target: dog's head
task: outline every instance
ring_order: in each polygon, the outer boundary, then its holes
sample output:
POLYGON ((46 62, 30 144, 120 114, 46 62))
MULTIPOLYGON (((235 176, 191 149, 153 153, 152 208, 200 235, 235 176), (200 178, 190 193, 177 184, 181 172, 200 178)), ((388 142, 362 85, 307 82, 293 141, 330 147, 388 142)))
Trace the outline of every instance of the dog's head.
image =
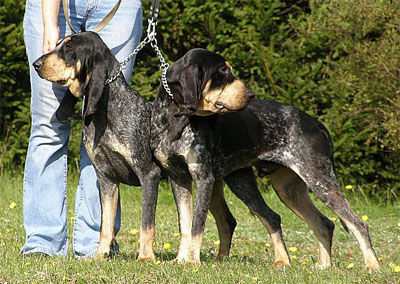
POLYGON ((91 115, 96 109, 97 103, 103 92, 107 76, 109 76, 108 72, 113 66, 117 66, 118 62, 112 54, 106 45, 96 33, 92 32, 85 32, 72 35, 60 40, 55 48, 48 53, 43 55, 32 64, 41 78, 57 83, 68 88, 73 95, 78 98, 84 95, 87 95, 87 103, 85 107, 85 115, 91 115))
POLYGON ((180 114, 189 115, 208 115, 216 113, 223 113, 240 110, 247 106, 250 98, 255 96, 246 86, 246 85, 233 74, 231 65, 221 56, 205 49, 196 48, 189 51, 181 58, 176 63, 172 65, 167 74, 167 80, 170 85, 174 98, 180 109, 180 114))

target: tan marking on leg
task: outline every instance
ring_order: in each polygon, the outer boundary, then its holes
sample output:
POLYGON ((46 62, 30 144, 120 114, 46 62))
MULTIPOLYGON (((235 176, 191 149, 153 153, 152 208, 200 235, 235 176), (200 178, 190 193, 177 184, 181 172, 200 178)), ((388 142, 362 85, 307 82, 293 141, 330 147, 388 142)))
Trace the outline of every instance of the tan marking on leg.
POLYGON ((256 216, 257 216, 263 225, 268 231, 270 235, 272 244, 274 249, 275 265, 278 266, 285 265, 289 265, 290 263, 290 259, 281 232, 274 232, 269 223, 265 218, 259 215, 253 210, 249 208, 250 211, 256 216))
POLYGON ((201 233, 197 235, 193 236, 192 237, 192 245, 191 252, 189 255, 190 258, 185 262, 189 262, 188 263, 200 264, 200 255, 202 243, 204 232, 201 233))
POLYGON ((180 208, 179 212, 180 234, 181 234, 180 239, 180 243, 177 258, 178 261, 183 261, 188 258, 190 253, 191 239, 191 231, 193 214, 192 209, 192 204, 191 200, 189 201, 181 202, 177 208, 180 208))
POLYGON ((180 243, 179 247, 178 254, 175 260, 179 262, 184 262, 190 258, 191 248, 191 231, 193 214, 192 201, 191 186, 191 182, 183 186, 178 185, 172 181, 171 182, 173 189, 174 196, 176 203, 178 211, 179 226, 180 232, 180 243))
POLYGON ((114 228, 117 209, 118 199, 118 188, 112 196, 104 195, 101 200, 102 206, 101 226, 100 239, 96 254, 96 259, 107 259, 110 255, 110 249, 115 237, 114 232, 114 228))
POLYGON ((153 245, 154 244, 155 228, 151 227, 146 229, 141 228, 140 231, 140 247, 139 252, 138 261, 147 262, 147 261, 154 262, 156 259, 154 254, 153 245))
POLYGON ((310 226, 318 240, 319 253, 317 266, 321 268, 328 267, 331 265, 331 248, 332 238, 327 226, 323 221, 325 217, 314 205, 308 194, 305 184, 294 172, 287 168, 285 168, 271 175, 271 181, 276 192, 283 203, 310 226))
POLYGON ((229 214, 231 214, 225 200, 223 188, 224 184, 222 180, 215 182, 209 210, 212 214, 216 222, 217 227, 220 241, 218 256, 218 259, 222 260, 224 257, 229 255, 230 248, 232 239, 232 229, 229 225, 227 221, 229 214))
MULTIPOLYGON (((365 266, 370 270, 378 270, 380 267, 379 261, 378 261, 375 253, 369 240, 366 240, 366 237, 350 222, 346 219, 342 217, 339 216, 342 220, 348 227, 350 231, 354 234, 360 246, 360 248, 363 254, 364 262, 365 266)), ((362 222, 361 219, 360 222, 362 222)))

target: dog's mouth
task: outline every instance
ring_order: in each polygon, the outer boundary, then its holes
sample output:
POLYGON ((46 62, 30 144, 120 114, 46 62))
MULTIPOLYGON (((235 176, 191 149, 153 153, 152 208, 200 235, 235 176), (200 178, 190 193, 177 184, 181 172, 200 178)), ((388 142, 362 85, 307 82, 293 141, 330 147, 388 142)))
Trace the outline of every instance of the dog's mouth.
POLYGON ((247 105, 244 105, 243 107, 236 109, 229 108, 229 107, 220 102, 218 102, 214 104, 215 107, 219 109, 222 113, 230 112, 234 112, 239 111, 245 109, 247 105))
POLYGON ((64 79, 60 79, 62 80, 57 80, 56 83, 60 85, 64 86, 68 81, 64 79))

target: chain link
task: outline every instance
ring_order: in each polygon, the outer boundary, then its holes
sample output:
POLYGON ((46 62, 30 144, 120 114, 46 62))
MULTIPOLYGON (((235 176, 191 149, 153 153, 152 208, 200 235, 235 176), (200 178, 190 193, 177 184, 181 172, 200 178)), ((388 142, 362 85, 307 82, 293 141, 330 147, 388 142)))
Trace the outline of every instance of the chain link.
POLYGON ((166 76, 169 66, 169 65, 165 60, 158 46, 156 35, 156 27, 157 23, 152 17, 148 19, 148 23, 147 34, 145 38, 144 38, 127 58, 121 62, 120 61, 120 66, 118 72, 113 76, 109 78, 105 81, 105 84, 109 84, 115 80, 121 74, 122 70, 126 68, 126 66, 131 59, 142 49, 150 42, 151 47, 155 50, 157 56, 158 56, 160 64, 160 69, 162 73, 161 78, 161 82, 165 90, 170 97, 173 98, 173 95, 168 85, 166 76))

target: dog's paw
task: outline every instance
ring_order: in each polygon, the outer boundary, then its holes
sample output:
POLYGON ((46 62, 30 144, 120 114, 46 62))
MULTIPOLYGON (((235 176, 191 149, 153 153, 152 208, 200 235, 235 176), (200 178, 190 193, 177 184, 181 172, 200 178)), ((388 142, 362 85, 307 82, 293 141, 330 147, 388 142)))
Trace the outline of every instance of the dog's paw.
POLYGON ((278 260, 274 262, 273 266, 277 268, 278 268, 290 265, 290 262, 288 261, 278 260))
POLYGON ((331 263, 329 262, 317 262, 315 265, 316 268, 319 269, 326 269, 331 267, 331 263))
POLYGON ((95 260, 105 260, 109 259, 111 255, 110 250, 98 250, 96 253, 96 255, 94 257, 95 260))
POLYGON ((200 259, 198 259, 191 257, 183 257, 178 255, 174 260, 171 261, 181 264, 201 265, 200 259))
POLYGON ((156 260, 156 259, 155 255, 151 255, 143 256, 139 255, 137 260, 140 262, 155 262, 156 260))
POLYGON ((373 259, 371 260, 369 260, 365 262, 365 264, 366 268, 370 271, 375 271, 380 269, 380 265, 378 261, 379 260, 373 259))

